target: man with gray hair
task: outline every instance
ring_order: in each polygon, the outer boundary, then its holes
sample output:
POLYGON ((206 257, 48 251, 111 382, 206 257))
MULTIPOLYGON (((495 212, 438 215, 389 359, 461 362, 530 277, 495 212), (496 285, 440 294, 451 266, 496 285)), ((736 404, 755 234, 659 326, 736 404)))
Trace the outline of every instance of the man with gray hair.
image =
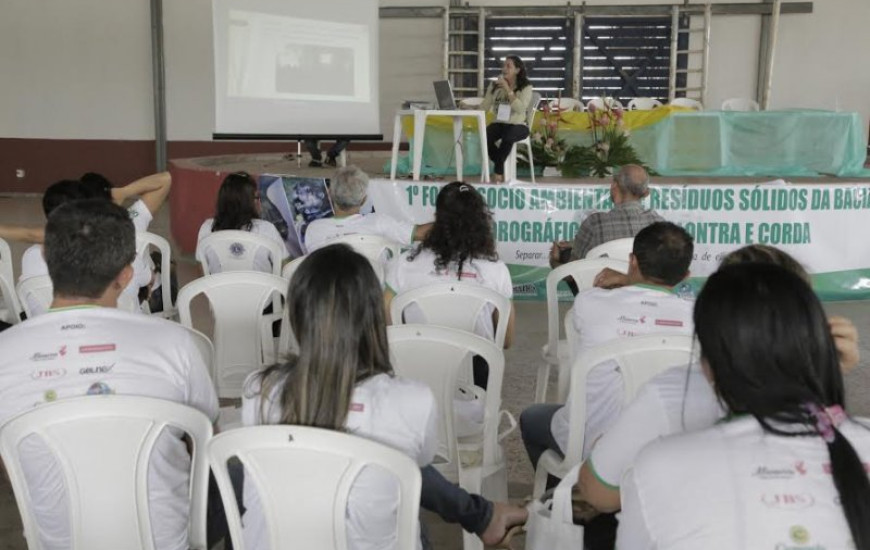
POLYGON ((307 228, 305 236, 305 248, 310 252, 326 245, 336 238, 348 235, 359 234, 377 235, 406 246, 417 240, 422 240, 433 224, 416 225, 394 219, 378 213, 360 214, 360 210, 366 200, 369 179, 365 172, 353 165, 337 170, 331 182, 329 193, 333 204, 335 215, 331 218, 323 218, 311 222, 307 228))
POLYGON ((572 243, 565 241, 554 242, 550 252, 550 265, 554 268, 567 262, 585 258, 587 253, 593 248, 608 241, 623 238, 632 238, 642 229, 655 222, 664 220, 655 211, 644 209, 640 201, 649 194, 649 176, 644 168, 638 165, 630 164, 622 167, 614 176, 610 190, 613 207, 610 211, 593 213, 583 221, 572 243))

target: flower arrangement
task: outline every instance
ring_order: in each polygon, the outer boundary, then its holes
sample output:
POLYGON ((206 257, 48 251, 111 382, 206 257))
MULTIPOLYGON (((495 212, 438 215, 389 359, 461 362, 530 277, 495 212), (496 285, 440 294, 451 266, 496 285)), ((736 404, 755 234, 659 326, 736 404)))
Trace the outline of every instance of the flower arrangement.
POLYGON ((614 168, 629 164, 643 164, 633 147, 628 143, 629 131, 624 128, 623 109, 605 97, 601 100, 602 107, 598 107, 591 101, 587 108, 594 143, 589 146, 572 146, 565 153, 560 167, 563 175, 569 177, 592 175, 599 177, 608 177, 614 168))
MULTIPOLYGON (((557 132, 561 112, 557 109, 550 109, 549 105, 545 104, 542 109, 543 117, 537 120, 531 133, 532 157, 536 167, 556 166, 560 165, 568 148, 565 140, 558 137, 557 132)), ((527 154, 524 149, 519 149, 518 154, 518 161, 520 165, 529 166, 527 154)))

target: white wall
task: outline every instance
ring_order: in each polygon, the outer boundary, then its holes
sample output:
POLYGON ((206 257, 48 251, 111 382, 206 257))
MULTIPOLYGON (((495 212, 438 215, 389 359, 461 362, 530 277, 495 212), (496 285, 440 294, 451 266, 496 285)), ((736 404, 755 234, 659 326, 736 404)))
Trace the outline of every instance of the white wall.
POLYGON ((0 137, 78 139, 154 139, 149 1, 145 0, 37 0, 3 0, 0 10, 0 137))
MULTIPOLYGON (((0 106, 0 137, 138 139, 153 139, 149 1, 145 0, 3 0, 0 16, 0 106)), ((814 0, 814 13, 782 16, 773 72, 772 108, 802 107, 859 111, 866 122, 870 116, 870 100, 865 92, 870 86, 870 73, 859 60, 870 48, 870 36, 865 27, 870 18, 870 3, 866 0, 814 0)), ((210 140, 213 123, 213 90, 210 0, 164 0, 168 131, 170 140, 210 140)), ((434 98, 430 83, 441 75, 441 19, 382 19, 380 37, 380 75, 382 132, 389 141, 392 130, 392 113, 404 99, 434 98)), ((716 16, 713 25, 707 105, 714 107, 727 97, 755 96, 760 18, 753 16, 716 16)), ((429 6, 447 4, 446 0, 381 0, 381 6, 429 6)), ((655 4, 665 0, 590 0, 588 4, 655 4)), ((475 5, 530 5, 533 0, 481 0, 475 5)))

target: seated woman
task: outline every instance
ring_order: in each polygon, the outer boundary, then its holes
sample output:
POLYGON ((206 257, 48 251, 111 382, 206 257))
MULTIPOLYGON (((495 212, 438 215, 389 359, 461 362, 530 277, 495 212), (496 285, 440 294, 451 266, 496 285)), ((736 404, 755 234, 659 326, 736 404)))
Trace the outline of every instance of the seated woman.
MULTIPOLYGON (((443 186, 436 199, 435 222, 418 247, 401 255, 388 266, 384 296, 387 312, 394 295, 435 283, 457 281, 484 286, 512 299, 512 284, 508 268, 498 257, 492 232, 492 216, 481 195, 468 183, 453 182, 443 186)), ((491 308, 477 320, 475 333, 493 341, 496 312, 491 308)), ((504 345, 505 349, 511 346, 513 337, 515 312, 512 304, 504 345)), ((478 386, 484 377, 477 366, 475 380, 478 386)), ((410 306, 405 319, 420 316, 410 306)))
POLYGON ((527 77, 524 63, 518 56, 510 55, 505 58, 502 69, 502 73, 496 81, 490 83, 480 106, 481 110, 487 111, 492 110, 497 120, 487 126, 487 141, 489 158, 494 164, 494 182, 504 182, 504 162, 510 154, 513 144, 529 136, 530 130, 527 124, 527 112, 532 99, 533 88, 527 77))
POLYGON ((870 459, 870 431, 865 423, 851 419, 843 412, 844 388, 835 341, 821 304, 801 277, 779 266, 750 263, 723 267, 709 278, 695 304, 694 323, 701 350, 702 366, 728 416, 712 428, 656 441, 644 449, 621 482, 622 511, 616 546, 630 549, 677 548, 870 548, 870 485, 865 465, 870 459))
MULTIPOLYGON (((204 221, 200 228, 197 239, 198 245, 207 236, 214 232, 224 230, 238 230, 251 232, 275 241, 281 245, 282 256, 274 261, 284 262, 289 255, 285 244, 278 231, 273 224, 260 218, 260 201, 256 182, 248 173, 238 172, 226 176, 220 188, 217 199, 215 216, 204 221)), ((268 250, 261 248, 255 253, 253 270, 272 273, 272 263, 268 250)), ((221 265, 217 253, 207 249, 206 258, 211 273, 221 272, 221 265)))
MULTIPOLYGON (((480 535, 489 543, 502 539, 509 527, 525 522, 524 510, 502 504, 493 505, 476 495, 469 495, 448 482, 429 466, 438 446, 436 401, 426 385, 394 376, 390 362, 380 285, 368 261, 345 245, 331 245, 311 253, 294 274, 288 300, 289 318, 299 345, 299 354, 286 363, 252 375, 247 381, 242 414, 243 424, 294 424, 346 431, 384 443, 411 456, 423 469, 422 505, 465 525, 471 507, 479 510, 480 535)), ((348 548, 394 548, 397 482, 391 475, 375 468, 363 470, 350 492, 347 514, 348 548)), ((267 539, 256 491, 244 484, 245 535, 248 548, 267 548, 267 539)))

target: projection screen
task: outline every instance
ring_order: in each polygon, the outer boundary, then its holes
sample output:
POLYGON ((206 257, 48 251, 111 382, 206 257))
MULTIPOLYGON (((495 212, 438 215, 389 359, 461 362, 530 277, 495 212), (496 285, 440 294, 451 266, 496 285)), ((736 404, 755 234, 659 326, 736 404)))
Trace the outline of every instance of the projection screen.
POLYGON ((215 99, 215 138, 286 136, 353 136, 380 139, 378 79, 378 0, 332 0, 307 2, 279 0, 213 0, 215 99))

